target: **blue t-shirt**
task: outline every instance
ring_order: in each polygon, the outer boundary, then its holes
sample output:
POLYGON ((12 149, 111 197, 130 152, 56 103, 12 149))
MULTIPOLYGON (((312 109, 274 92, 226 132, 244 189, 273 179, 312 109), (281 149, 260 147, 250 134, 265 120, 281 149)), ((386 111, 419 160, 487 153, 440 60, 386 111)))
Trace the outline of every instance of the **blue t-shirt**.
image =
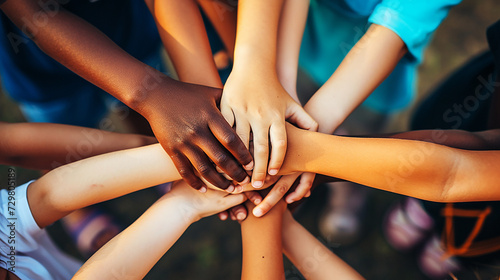
MULTIPOLYGON (((13 98, 20 102, 46 102, 55 100, 64 96, 71 95, 77 89, 89 88, 89 90, 98 90, 97 88, 54 60, 39 49, 37 45, 22 33, 4 14, 0 12, 0 76, 2 80, 2 85, 13 98)), ((152 56, 159 56, 161 41, 152 16, 143 0, 66 0, 62 6, 67 10, 87 21, 99 29, 120 47, 133 56, 142 61, 150 61, 152 56)), ((28 19, 26 24, 34 27, 36 33, 37 19, 28 19)), ((94 51, 99 52, 99 48, 94 51)))
POLYGON ((397 0, 312 0, 301 49, 300 66, 319 84, 325 83, 330 77, 348 52, 363 35, 371 23, 377 24, 388 28, 397 34, 404 42, 408 48, 408 54, 402 59, 393 72, 371 95, 363 104, 379 112, 388 113, 407 107, 413 99, 415 91, 417 68, 423 57, 423 52, 430 41, 433 33, 447 15, 450 8, 461 0, 447 0, 425 1, 409 0, 405 1, 397 0))

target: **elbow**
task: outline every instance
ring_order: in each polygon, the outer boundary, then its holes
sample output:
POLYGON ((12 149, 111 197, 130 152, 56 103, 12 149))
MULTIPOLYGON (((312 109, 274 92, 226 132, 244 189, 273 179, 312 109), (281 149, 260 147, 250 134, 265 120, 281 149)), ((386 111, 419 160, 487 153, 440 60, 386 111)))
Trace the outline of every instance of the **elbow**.
POLYGON ((460 193, 458 190, 458 186, 466 183, 461 181, 459 176, 462 159, 458 156, 451 156, 449 162, 446 166, 445 170, 441 176, 435 176, 439 178, 438 183, 442 186, 439 193, 438 198, 436 202, 446 203, 457 202, 461 202, 460 193))

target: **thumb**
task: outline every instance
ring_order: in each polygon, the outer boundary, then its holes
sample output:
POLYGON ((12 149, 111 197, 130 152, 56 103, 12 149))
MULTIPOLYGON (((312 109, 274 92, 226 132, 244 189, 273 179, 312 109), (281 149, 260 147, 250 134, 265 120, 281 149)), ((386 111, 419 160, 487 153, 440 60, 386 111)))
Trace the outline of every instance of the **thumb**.
POLYGON ((238 205, 241 204, 247 200, 247 197, 242 193, 238 194, 229 194, 224 197, 222 205, 225 209, 222 210, 224 210, 238 205))
POLYGON ((232 128, 234 126, 235 120, 234 114, 232 110, 229 106, 225 106, 225 104, 222 104, 221 107, 221 113, 225 119, 229 124, 232 128))
POLYGON ((286 117, 287 121, 303 129, 309 130, 312 131, 317 131, 318 127, 318 123, 298 104, 294 102, 287 108, 286 117))

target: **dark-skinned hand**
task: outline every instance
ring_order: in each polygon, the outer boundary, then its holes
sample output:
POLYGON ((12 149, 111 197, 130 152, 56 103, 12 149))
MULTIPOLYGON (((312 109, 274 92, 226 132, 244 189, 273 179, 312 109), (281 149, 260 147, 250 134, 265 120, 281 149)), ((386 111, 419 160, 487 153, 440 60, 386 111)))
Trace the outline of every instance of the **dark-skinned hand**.
POLYGON ((253 160, 251 154, 237 135, 221 114, 217 106, 221 98, 222 90, 204 86, 179 82, 160 77, 156 77, 157 84, 150 84, 148 90, 139 101, 138 110, 149 122, 155 135, 162 146, 172 159, 183 179, 194 188, 202 191, 206 190, 206 186, 200 178, 200 176, 218 188, 232 190, 235 186, 216 170, 216 166, 235 181, 244 184, 250 180, 245 169, 250 170, 253 166, 253 160))

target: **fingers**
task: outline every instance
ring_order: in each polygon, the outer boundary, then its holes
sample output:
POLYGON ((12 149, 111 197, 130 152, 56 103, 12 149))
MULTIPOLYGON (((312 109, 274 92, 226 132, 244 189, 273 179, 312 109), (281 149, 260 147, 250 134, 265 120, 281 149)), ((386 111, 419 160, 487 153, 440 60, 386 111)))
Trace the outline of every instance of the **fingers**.
POLYGON ((253 216, 260 217, 264 215, 272 209, 272 207, 278 203, 288 191, 295 181, 300 174, 296 173, 298 174, 293 174, 284 176, 279 180, 268 194, 260 204, 255 207, 253 211, 253 216))
MULTIPOLYGON (((229 124, 223 120, 213 121, 209 122, 209 127, 213 134, 218 140, 234 157, 242 166, 247 166, 252 164, 253 159, 248 149, 229 124)), ((236 178, 232 176, 236 174, 227 173, 230 177, 236 180, 236 178)), ((225 167, 219 165, 222 169, 226 171, 225 167)))
POLYGON ((269 153, 268 138, 268 127, 263 127, 251 126, 256 129, 253 130, 253 138, 254 156, 255 166, 253 170, 252 179, 252 183, 253 187, 257 188, 261 188, 267 175, 267 165, 269 153))
POLYGON ((286 201, 289 205, 290 204, 303 198, 304 197, 308 197, 310 194, 310 190, 312 186, 314 179, 316 175, 315 173, 303 173, 301 176, 300 181, 298 185, 295 190, 286 197, 286 201))
POLYGON ((239 204, 241 204, 247 200, 246 196, 243 194, 227 194, 223 199, 224 209, 221 210, 223 210, 228 209, 232 207, 237 209, 230 209, 229 212, 234 214, 236 218, 237 216, 241 217, 241 214, 243 214, 243 219, 245 219, 247 214, 246 208, 242 205, 239 204))
POLYGON ((212 142, 204 143, 203 147, 207 155, 211 160, 217 166, 216 170, 218 173, 221 171, 226 175, 222 175, 226 178, 227 177, 243 184, 250 182, 250 178, 247 173, 239 163, 234 159, 232 155, 225 150, 216 140, 212 142))
POLYGON ((230 107, 226 106, 221 106, 221 113, 225 119, 231 128, 232 127, 234 126, 235 118, 233 112, 230 107))
POLYGON ((268 174, 272 175, 276 175, 281 167, 285 157, 287 146, 286 130, 285 126, 285 122, 280 123, 276 123, 272 125, 270 129, 271 151, 271 156, 269 162, 268 174))
POLYGON ((222 211, 224 212, 220 212, 218 215, 219 219, 222 221, 223 221, 227 220, 228 216, 229 216, 228 211, 222 211))
POLYGON ((246 121, 244 117, 239 115, 235 112, 236 124, 236 132, 237 134, 245 145, 247 149, 249 149, 250 135, 250 124, 246 121))
POLYGON ((244 192, 245 196, 246 194, 247 199, 251 201, 254 205, 258 205, 262 201, 262 197, 258 192, 254 191, 247 191, 249 192, 244 192))
POLYGON ((241 221, 243 221, 247 216, 247 210, 245 206, 243 205, 237 205, 229 210, 236 219, 236 220, 241 221))
POLYGON ((201 190, 202 192, 206 192, 206 186, 199 177, 195 175, 194 171, 190 162, 184 155, 178 152, 172 153, 171 158, 179 173, 184 180, 192 187, 197 190, 201 190))
POLYGON ((312 131, 317 131, 318 129, 318 123, 302 108, 299 104, 295 104, 288 107, 287 112, 286 119, 290 122, 297 125, 300 128, 312 131))
POLYGON ((227 180, 219 173, 217 171, 214 165, 204 153, 200 150, 196 148, 193 148, 185 152, 185 154, 191 162, 198 173, 206 180, 213 185, 221 189, 227 189, 231 184, 231 182, 227 180))

